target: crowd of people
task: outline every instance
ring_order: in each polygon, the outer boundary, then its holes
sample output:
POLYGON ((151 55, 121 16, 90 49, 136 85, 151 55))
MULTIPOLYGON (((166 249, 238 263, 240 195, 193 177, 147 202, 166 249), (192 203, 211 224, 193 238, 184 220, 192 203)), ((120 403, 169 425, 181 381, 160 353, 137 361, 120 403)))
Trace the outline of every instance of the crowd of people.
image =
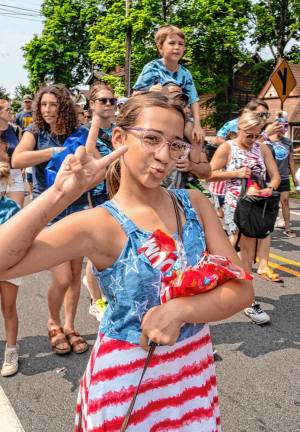
POLYGON ((52 275, 48 291, 48 337, 53 352, 60 355, 70 353, 81 354, 89 349, 88 343, 74 326, 82 282, 90 292, 89 312, 100 321, 100 329, 81 384, 77 402, 75 431, 106 430, 133 430, 184 430, 204 432, 221 430, 211 337, 207 323, 224 319, 242 310, 255 324, 267 324, 271 319, 255 301, 252 281, 230 280, 201 295, 177 298, 160 305, 160 272, 139 257, 139 250, 153 232, 159 229, 175 238, 181 263, 194 266, 205 252, 226 257, 250 273, 255 259, 259 261, 257 274, 269 282, 278 282, 282 278, 267 265, 272 233, 259 239, 242 235, 233 217, 244 185, 250 195, 268 196, 279 190, 285 237, 290 238, 296 236, 291 226, 289 206, 290 176, 297 185, 291 140, 286 137, 288 114, 280 111, 274 123, 268 124, 269 108, 263 100, 253 99, 244 108, 239 118, 231 121, 219 131, 214 142, 218 147, 209 163, 205 150, 205 135, 200 123, 198 97, 191 73, 179 63, 185 48, 185 35, 178 27, 167 25, 157 30, 155 41, 161 58, 146 65, 136 81, 131 98, 118 100, 110 86, 100 83, 93 85, 90 92, 88 111, 76 105, 70 92, 64 85, 54 84, 41 87, 33 98, 29 94, 23 97, 23 109, 14 119, 10 102, 0 99, 0 292, 6 339, 5 357, 1 372, 4 377, 18 372, 18 322, 16 299, 22 276, 48 269, 52 275), (152 343, 157 345, 147 368, 147 383, 141 384, 134 409, 129 407, 152 343), (199 177, 210 184, 212 203, 200 192, 199 177), (61 163, 53 184, 49 179, 49 164, 60 159, 61 163), (25 179, 27 184, 28 200, 24 207, 25 179), (82 272, 84 256, 87 260, 83 279, 82 272), (63 308, 64 323, 60 317, 63 308))

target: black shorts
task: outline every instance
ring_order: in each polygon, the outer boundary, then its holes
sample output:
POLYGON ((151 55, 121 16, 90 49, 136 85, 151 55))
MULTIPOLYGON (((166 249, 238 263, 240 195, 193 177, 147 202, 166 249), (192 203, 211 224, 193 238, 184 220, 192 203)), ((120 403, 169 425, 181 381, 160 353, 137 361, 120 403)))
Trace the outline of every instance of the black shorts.
POLYGON ((290 187, 290 183, 289 179, 284 179, 284 181, 283 179, 277 189, 278 192, 289 192, 291 190, 290 187))

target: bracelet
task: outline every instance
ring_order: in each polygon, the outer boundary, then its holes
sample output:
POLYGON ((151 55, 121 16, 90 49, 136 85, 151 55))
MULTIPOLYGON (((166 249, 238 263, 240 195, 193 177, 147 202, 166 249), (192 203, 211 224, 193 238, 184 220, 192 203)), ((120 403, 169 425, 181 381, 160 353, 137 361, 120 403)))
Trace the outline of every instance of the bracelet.
POLYGON ((61 152, 61 148, 57 147, 52 147, 51 150, 51 155, 53 156, 61 152))
POLYGON ((191 162, 195 164, 198 164, 196 165, 203 163, 201 164, 206 164, 210 162, 206 161, 202 161, 196 162, 190 159, 190 163, 191 162))

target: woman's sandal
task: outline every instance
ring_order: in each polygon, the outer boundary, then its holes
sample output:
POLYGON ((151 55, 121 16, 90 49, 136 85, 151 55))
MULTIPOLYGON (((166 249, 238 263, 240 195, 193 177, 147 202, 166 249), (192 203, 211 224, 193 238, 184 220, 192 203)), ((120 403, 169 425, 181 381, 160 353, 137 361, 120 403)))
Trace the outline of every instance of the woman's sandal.
POLYGON ((89 345, 81 335, 77 332, 73 331, 74 332, 66 333, 65 332, 65 336, 69 343, 73 352, 77 354, 80 354, 85 352, 89 349, 89 345), (82 345, 82 348, 78 348, 79 345, 82 345))
POLYGON ((65 335, 63 329, 59 327, 51 329, 48 329, 48 335, 51 346, 54 353, 62 355, 69 353, 71 350, 71 346, 68 341, 68 340, 65 335), (67 344, 67 347, 63 348, 58 347, 63 344, 67 344), (60 338, 56 336, 61 335, 60 338))
POLYGON ((268 268, 267 267, 266 271, 262 272, 261 273, 257 272, 258 276, 263 279, 268 281, 278 283, 278 282, 282 282, 282 280, 279 274, 274 272, 272 269, 268 268))

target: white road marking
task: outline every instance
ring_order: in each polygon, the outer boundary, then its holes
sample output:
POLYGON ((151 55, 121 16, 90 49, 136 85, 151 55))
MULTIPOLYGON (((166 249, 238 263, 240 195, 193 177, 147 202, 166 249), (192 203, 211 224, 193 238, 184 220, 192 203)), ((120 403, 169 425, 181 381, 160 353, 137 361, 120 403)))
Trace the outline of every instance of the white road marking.
POLYGON ((0 414, 1 432, 25 432, 13 408, 5 394, 3 389, 0 385, 0 414))
POLYGON ((290 211, 291 214, 295 215, 300 216, 300 213, 294 211, 290 211))

